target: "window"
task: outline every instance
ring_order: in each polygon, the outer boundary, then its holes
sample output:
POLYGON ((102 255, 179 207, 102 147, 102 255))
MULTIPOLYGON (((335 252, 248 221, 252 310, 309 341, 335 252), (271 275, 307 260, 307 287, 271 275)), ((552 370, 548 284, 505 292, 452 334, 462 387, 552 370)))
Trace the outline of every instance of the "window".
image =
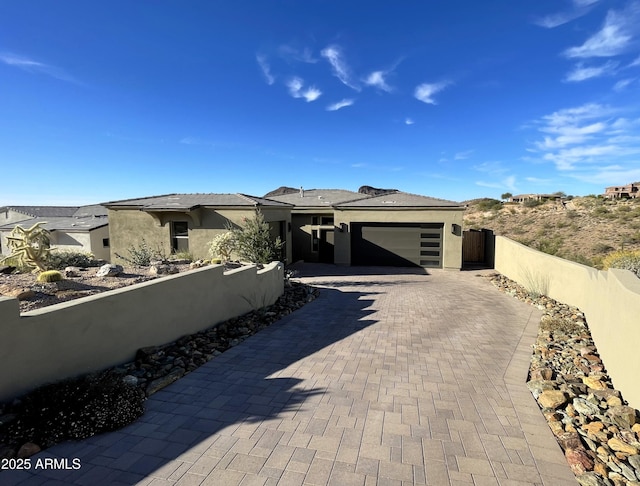
POLYGON ((103 238, 102 240, 103 248, 107 248, 111 245, 109 243, 109 238, 103 238))
POLYGON ((188 222, 182 221, 173 221, 171 224, 171 246, 172 252, 186 252, 189 250, 188 235, 188 222))
POLYGON ((332 217, 322 217, 321 220, 321 224, 324 225, 333 225, 334 223, 334 218, 332 217))
POLYGON ((317 216, 313 216, 312 219, 312 225, 316 226, 317 224, 318 226, 318 218, 317 216))
POLYGON ((314 252, 318 252, 319 250, 319 243, 318 230, 312 230, 312 251, 314 252))

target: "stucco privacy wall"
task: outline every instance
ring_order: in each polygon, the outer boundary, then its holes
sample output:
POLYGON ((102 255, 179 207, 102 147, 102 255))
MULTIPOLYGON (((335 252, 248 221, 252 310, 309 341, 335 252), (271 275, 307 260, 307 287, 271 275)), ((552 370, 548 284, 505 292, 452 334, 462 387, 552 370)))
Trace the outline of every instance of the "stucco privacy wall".
POLYGON ((113 366, 133 359, 137 348, 167 343, 187 334, 197 332, 225 320, 274 303, 284 290, 284 265, 274 262, 259 270, 254 266, 243 267, 225 273, 220 265, 211 266, 56 305, 25 313, 20 317, 17 299, 0 297, 0 362, 4 364, 0 369, 0 400, 10 399, 41 384, 113 366))
POLYGON ((544 294, 558 301, 578 307, 584 312, 596 345, 615 387, 620 390, 631 406, 640 410, 640 388, 638 384, 638 371, 640 367, 640 355, 637 351, 637 345, 640 341, 640 327, 637 322, 640 311, 640 279, 627 270, 613 269, 602 271, 537 251, 501 236, 495 236, 495 267, 497 271, 527 288, 544 294))

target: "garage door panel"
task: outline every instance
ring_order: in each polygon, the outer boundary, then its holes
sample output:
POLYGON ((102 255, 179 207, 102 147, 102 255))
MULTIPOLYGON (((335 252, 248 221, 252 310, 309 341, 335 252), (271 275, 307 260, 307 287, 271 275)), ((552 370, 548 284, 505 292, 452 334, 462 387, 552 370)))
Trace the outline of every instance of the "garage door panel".
POLYGON ((351 227, 352 231, 352 264, 357 265, 421 266, 426 267, 441 267, 442 243, 442 224, 398 223, 352 223, 351 227))

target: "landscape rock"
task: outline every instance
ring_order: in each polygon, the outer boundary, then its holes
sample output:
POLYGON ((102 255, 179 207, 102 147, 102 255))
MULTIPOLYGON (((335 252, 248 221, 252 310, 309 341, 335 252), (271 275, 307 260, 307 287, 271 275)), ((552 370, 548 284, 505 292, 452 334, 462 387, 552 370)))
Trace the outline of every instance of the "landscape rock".
POLYGON ((585 473, 585 472, 593 470, 594 464, 592 460, 584 449, 572 449, 570 448, 565 451, 565 456, 570 467, 576 476, 578 476, 585 473))
POLYGON ((594 472, 587 472, 576 477, 576 479, 581 486, 607 486, 612 483, 605 483, 601 476, 594 472))
POLYGON ((69 266, 64 269, 63 273, 66 278, 68 278, 79 277, 81 271, 79 267, 69 266))
POLYGON ((149 274, 154 275, 167 275, 174 274, 178 273, 178 269, 175 266, 166 264, 159 264, 150 266, 149 270, 149 274))
POLYGON ((97 277, 116 277, 121 274, 124 270, 121 265, 111 264, 106 264, 101 266, 96 274, 97 277))
POLYGON ((186 369, 178 367, 174 369, 170 373, 152 381, 146 388, 146 395, 149 396, 171 384, 176 381, 180 378, 185 375, 186 369))
POLYGON ((41 451, 41 447, 36 444, 31 442, 27 442, 20 447, 16 455, 17 458, 28 458, 41 451))
POLYGON ((636 422, 636 411, 632 407, 624 406, 618 406, 609 408, 607 414, 615 423, 621 427, 627 428, 631 428, 636 422))
POLYGON ((634 455, 638 453, 638 449, 630 445, 622 440, 618 438, 612 438, 606 443, 613 451, 620 452, 630 455, 634 455))
POLYGON ((564 392, 557 390, 544 390, 538 398, 538 402, 542 407, 555 409, 566 403, 567 398, 564 392))

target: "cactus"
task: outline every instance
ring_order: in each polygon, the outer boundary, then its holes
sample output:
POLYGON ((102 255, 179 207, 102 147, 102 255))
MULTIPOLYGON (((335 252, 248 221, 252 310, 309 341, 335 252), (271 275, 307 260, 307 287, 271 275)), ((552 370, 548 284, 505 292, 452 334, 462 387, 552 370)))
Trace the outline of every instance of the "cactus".
POLYGON ((47 223, 44 222, 38 222, 28 229, 25 229, 18 225, 14 228, 6 239, 7 245, 11 251, 10 255, 0 260, 0 264, 9 258, 16 257, 24 265, 36 271, 45 271, 45 261, 50 250, 50 239, 48 230, 40 226, 47 223))
POLYGON ((64 279, 62 273, 56 270, 45 271, 40 273, 37 277, 37 282, 55 282, 60 281, 64 279))

